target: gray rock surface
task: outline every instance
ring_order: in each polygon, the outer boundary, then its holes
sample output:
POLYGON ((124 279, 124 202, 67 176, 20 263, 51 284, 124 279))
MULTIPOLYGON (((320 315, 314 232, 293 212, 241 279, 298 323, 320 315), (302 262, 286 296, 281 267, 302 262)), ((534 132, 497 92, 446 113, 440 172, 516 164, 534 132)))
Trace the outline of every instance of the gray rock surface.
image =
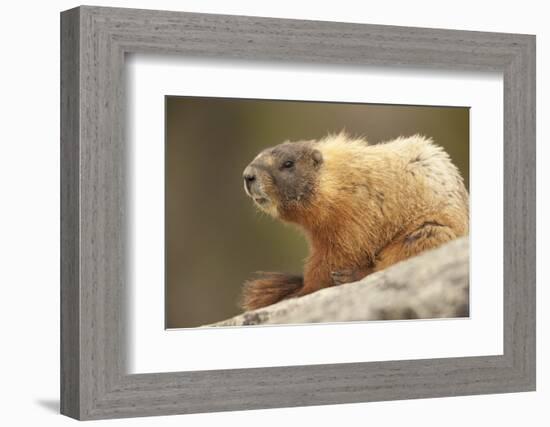
POLYGON ((421 318, 467 317, 469 313, 469 238, 464 237, 405 261, 399 263, 385 270, 371 275, 357 282, 324 289, 306 296, 285 300, 271 306, 248 312, 208 326, 233 326, 279 324, 292 324, 355 321, 390 320, 421 318))

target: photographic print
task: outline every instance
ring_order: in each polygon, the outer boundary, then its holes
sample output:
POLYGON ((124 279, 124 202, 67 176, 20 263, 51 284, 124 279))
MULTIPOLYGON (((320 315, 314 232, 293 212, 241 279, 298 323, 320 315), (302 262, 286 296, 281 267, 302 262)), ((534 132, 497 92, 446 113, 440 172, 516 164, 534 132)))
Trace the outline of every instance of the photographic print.
POLYGON ((225 98, 166 96, 165 187, 165 231, 166 267, 165 278, 166 328, 297 323, 318 323, 344 320, 396 320, 469 316, 468 250, 469 210, 469 108, 465 106, 421 106, 225 98), (447 264, 462 262, 460 277, 441 276, 447 264), (423 256, 456 240, 464 242, 446 251, 423 256), (292 314, 306 311, 307 317, 292 314))
POLYGON ((81 420, 211 412, 530 391, 536 389, 536 101, 536 39, 534 35, 145 10, 81 6, 61 13, 61 180, 60 413, 81 420))

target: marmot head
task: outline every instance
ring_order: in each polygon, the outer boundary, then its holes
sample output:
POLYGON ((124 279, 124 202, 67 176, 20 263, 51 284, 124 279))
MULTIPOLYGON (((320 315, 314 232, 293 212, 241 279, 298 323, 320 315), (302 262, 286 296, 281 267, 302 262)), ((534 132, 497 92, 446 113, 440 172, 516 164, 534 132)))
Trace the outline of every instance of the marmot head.
POLYGON ((323 158, 321 152, 315 148, 315 141, 302 141, 298 142, 286 142, 263 151, 245 168, 243 175, 245 192, 251 197, 259 208, 273 216, 279 216, 290 219, 291 213, 299 207, 304 208, 312 199, 318 180, 318 175, 323 163, 323 158))

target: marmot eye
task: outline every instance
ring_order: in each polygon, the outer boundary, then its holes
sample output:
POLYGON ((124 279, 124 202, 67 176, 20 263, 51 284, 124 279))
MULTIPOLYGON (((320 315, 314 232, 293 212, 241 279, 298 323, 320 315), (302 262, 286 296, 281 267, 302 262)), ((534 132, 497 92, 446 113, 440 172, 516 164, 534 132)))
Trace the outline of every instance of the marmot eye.
POLYGON ((284 167, 282 168, 292 168, 290 167, 294 166, 294 161, 288 160, 289 161, 285 161, 282 166, 284 167))

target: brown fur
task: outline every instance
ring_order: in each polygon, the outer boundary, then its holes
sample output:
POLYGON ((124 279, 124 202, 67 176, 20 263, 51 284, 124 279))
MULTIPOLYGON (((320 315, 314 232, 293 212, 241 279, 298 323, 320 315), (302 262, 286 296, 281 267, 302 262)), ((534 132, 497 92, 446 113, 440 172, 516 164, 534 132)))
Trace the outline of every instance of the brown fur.
POLYGON ((283 299, 293 295, 303 286, 303 277, 296 275, 291 275, 283 273, 265 272, 256 272, 255 277, 244 284, 241 303, 241 307, 252 307, 257 308, 267 306, 275 303, 283 299))
POLYGON ((363 139, 353 139, 344 134, 329 136, 317 142, 286 143, 264 151, 245 169, 245 177, 255 177, 245 185, 246 192, 257 202, 260 209, 284 221, 298 224, 304 231, 310 244, 310 255, 306 261, 302 284, 296 277, 280 273, 247 282, 243 294, 243 308, 248 310, 259 308, 289 297, 305 295, 326 287, 354 281, 429 249, 468 233, 468 195, 459 172, 444 151, 429 140, 417 135, 371 146, 363 139), (288 168, 288 160, 292 160, 293 166, 288 168))

